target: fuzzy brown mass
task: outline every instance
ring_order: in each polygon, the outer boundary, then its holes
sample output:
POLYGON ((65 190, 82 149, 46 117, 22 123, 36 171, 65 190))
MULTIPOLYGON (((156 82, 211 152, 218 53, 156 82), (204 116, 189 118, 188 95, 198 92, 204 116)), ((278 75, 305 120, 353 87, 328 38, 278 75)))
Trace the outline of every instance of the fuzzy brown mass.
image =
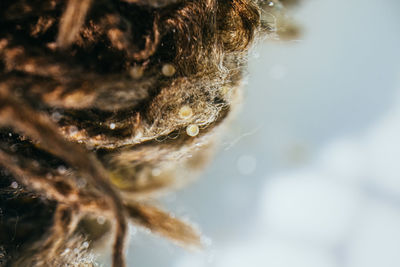
POLYGON ((199 235, 193 228, 151 204, 153 198, 161 192, 189 181, 194 171, 201 168, 209 157, 208 151, 218 130, 234 108, 240 96, 240 87, 249 47, 257 36, 268 35, 274 39, 279 32, 282 36, 294 33, 286 22, 282 3, 278 1, 232 0, 24 0, 1 0, 0 5, 0 166, 0 266, 91 266, 95 263, 87 251, 108 231, 114 234, 113 255, 113 267, 126 266, 123 254, 128 221, 185 245, 201 246, 199 235))

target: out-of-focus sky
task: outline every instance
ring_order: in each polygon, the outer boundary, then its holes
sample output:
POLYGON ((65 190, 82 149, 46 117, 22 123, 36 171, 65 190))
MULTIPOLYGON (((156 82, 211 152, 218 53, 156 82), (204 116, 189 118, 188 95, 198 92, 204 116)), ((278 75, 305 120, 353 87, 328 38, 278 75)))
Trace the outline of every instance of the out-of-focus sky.
POLYGON ((400 0, 375 1, 353 0, 303 0, 303 4, 294 12, 295 18, 303 28, 303 33, 299 40, 286 43, 272 42, 260 44, 252 53, 242 109, 221 142, 220 149, 211 165, 197 182, 164 199, 164 203, 177 214, 197 223, 204 234, 209 237, 204 252, 187 252, 162 239, 132 228, 128 256, 129 266, 216 267, 400 267, 400 0))

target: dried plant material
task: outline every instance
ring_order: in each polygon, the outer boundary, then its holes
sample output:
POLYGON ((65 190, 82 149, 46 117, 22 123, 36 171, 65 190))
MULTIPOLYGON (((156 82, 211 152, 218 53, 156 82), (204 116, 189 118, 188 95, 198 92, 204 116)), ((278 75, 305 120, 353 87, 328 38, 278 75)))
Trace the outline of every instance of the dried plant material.
POLYGON ((84 22, 89 8, 92 0, 68 0, 68 3, 62 17, 61 16, 59 31, 57 41, 58 46, 62 48, 66 47, 74 42, 84 22))
POLYGON ((0 263, 9 266, 91 266, 95 264, 90 252, 93 242, 101 242, 103 234, 111 231, 114 236, 112 261, 114 267, 125 266, 124 251, 128 220, 183 245, 200 245, 200 234, 189 225, 149 204, 159 193, 186 183, 193 179, 193 170, 199 170, 207 161, 214 138, 240 98, 240 85, 250 45, 258 36, 278 33, 286 18, 280 1, 230 0, 217 1, 141 0, 65 1, 51 0, 3 0, 0 5, 0 166, 0 263), (265 12, 279 18, 280 25, 263 18, 265 12), (100 227, 87 227, 95 223, 100 227))
POLYGON ((129 217, 131 217, 134 223, 149 229, 153 232, 172 240, 183 246, 189 246, 200 247, 201 243, 200 234, 191 226, 185 223, 171 215, 159 209, 152 206, 137 203, 133 204, 133 203, 126 206, 127 212, 129 217))

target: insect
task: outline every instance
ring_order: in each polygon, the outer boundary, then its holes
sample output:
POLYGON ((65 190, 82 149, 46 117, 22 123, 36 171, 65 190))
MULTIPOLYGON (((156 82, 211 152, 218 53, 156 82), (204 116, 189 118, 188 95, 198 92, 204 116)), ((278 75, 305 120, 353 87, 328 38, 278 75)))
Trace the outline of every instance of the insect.
POLYGON ((249 46, 258 35, 277 33, 276 23, 282 16, 282 3, 277 1, 227 0, 178 1, 114 0, 2 0, 0 6, 0 162, 2 167, 0 175, 0 263, 9 266, 62 266, 66 264, 92 266, 92 261, 77 261, 78 255, 85 254, 93 237, 95 228, 107 224, 114 234, 112 263, 114 267, 125 266, 124 249, 128 221, 147 228, 156 233, 186 245, 201 245, 199 233, 190 226, 150 203, 159 193, 187 182, 206 160, 215 135, 234 107, 240 96, 240 86, 249 46), (273 21, 262 19, 263 11, 274 17, 273 21))

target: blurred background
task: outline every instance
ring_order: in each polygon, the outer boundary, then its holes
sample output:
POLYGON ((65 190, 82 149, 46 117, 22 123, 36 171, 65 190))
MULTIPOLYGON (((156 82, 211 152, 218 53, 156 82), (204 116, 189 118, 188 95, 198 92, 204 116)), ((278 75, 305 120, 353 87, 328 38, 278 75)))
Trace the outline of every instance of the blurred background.
POLYGON ((164 240, 132 227, 128 256, 128 266, 167 267, 246 267, 400 267, 400 21, 400 0, 375 1, 353 0, 303 0, 303 4, 292 13, 303 29, 300 40, 285 42, 266 42, 258 45, 251 55, 242 109, 223 138, 215 158, 200 179, 182 190, 164 197, 163 204, 178 215, 196 223, 205 235, 206 249, 200 252, 188 252, 164 240))

